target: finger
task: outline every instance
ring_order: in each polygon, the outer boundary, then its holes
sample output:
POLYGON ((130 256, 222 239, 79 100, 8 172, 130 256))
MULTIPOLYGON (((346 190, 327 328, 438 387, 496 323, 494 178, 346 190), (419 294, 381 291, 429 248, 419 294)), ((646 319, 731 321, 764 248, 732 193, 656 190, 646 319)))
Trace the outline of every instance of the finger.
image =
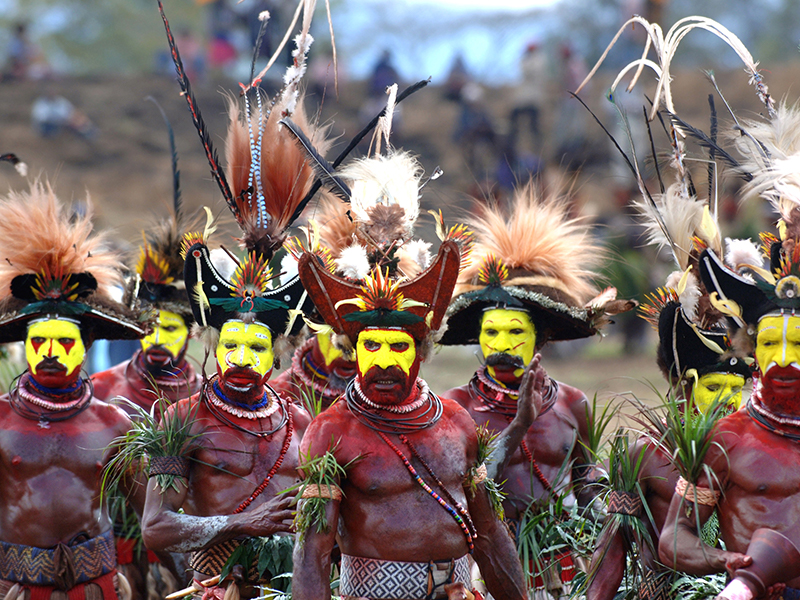
POLYGON ((279 521, 284 521, 288 519, 293 519, 296 511, 288 510, 276 512, 273 516, 274 520, 279 521))

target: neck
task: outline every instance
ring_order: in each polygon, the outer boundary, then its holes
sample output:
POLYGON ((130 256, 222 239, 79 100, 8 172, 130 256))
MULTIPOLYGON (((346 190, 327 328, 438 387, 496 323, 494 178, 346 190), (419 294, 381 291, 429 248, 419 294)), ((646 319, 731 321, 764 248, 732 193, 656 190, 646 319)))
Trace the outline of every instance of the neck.
POLYGON ((255 407, 264 403, 266 390, 263 384, 255 387, 245 392, 233 389, 227 385, 222 377, 216 377, 212 382, 216 393, 222 400, 234 405, 242 407, 255 407))
POLYGON ((72 381, 64 384, 64 387, 52 388, 44 385, 38 382, 33 375, 29 374, 23 379, 22 384, 31 392, 37 395, 50 398, 56 401, 69 401, 82 396, 84 389, 83 380, 79 377, 72 381))
POLYGON ((496 392, 500 391, 507 395, 515 397, 518 395, 519 385, 522 378, 516 379, 512 382, 499 380, 493 376, 488 367, 483 367, 477 371, 479 380, 487 387, 496 392))

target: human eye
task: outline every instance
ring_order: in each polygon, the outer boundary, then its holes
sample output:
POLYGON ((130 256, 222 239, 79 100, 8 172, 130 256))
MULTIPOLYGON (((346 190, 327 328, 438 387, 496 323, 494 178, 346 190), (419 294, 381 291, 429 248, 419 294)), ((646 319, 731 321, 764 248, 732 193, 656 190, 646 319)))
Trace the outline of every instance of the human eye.
POLYGON ((519 328, 514 328, 516 329, 513 329, 509 332, 513 335, 521 335, 525 332, 523 330, 519 328))
POLYGON ((255 352, 260 353, 264 352, 268 349, 265 346, 258 344, 251 346, 251 350, 255 352))
POLYGON ((381 344, 375 341, 371 340, 366 340, 364 343, 364 348, 369 351, 375 351, 379 349, 381 344))
POLYGON ((394 343, 390 346, 393 351, 398 352, 404 352, 408 350, 409 346, 408 342, 397 342, 399 343, 394 343))
POLYGON ((40 337, 36 336, 38 337, 32 337, 31 340, 34 343, 41 344, 45 342, 46 341, 44 337, 40 337))
POLYGON ((177 330, 177 326, 173 325, 168 325, 170 326, 166 326, 162 327, 163 330, 167 332, 173 332, 177 330))
POLYGON ((489 336, 496 336, 498 332, 494 329, 487 329, 483 331, 485 332, 484 333, 489 336))
POLYGON ((720 385, 718 384, 709 384, 711 385, 707 385, 706 387, 709 391, 714 392, 719 391, 720 387, 720 385))
POLYGON ((235 349, 237 345, 236 343, 230 342, 224 342, 223 345, 226 349, 235 349))

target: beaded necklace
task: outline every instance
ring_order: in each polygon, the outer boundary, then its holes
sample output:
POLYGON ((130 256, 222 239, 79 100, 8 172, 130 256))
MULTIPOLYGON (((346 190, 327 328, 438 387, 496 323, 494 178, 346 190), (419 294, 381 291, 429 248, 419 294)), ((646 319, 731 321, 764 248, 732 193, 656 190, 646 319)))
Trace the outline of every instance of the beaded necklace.
POLYGON ((209 392, 209 398, 212 404, 235 416, 252 420, 269 417, 278 409, 278 403, 273 391, 271 396, 270 390, 267 386, 261 399, 258 403, 250 405, 240 403, 233 401, 226 397, 219 387, 218 380, 214 380, 211 384, 209 392))
MULTIPOLYGON (((477 371, 470 382, 470 389, 481 402, 492 412, 500 413, 510 423, 516 414, 517 408, 517 402, 508 402, 505 398, 511 395, 508 391, 498 393, 496 397, 492 398, 481 389, 480 383, 484 383, 481 375, 484 371, 483 367, 477 371)), ((530 465, 533 473, 547 491, 553 491, 551 482, 544 475, 526 441, 522 439, 520 448, 525 459, 530 465)), ((549 411, 555 404, 558 394, 558 383, 550 378, 548 388, 543 400, 543 405, 539 417, 549 411)))
POLYGON ((402 442, 409 446, 414 456, 418 458, 434 479, 437 484, 450 501, 454 504, 455 508, 432 489, 421 477, 413 466, 399 448, 382 432, 375 430, 383 440, 400 458, 416 482, 438 503, 451 515, 461 529, 466 539, 470 555, 474 549, 474 538, 477 534, 468 513, 461 504, 455 501, 439 479, 430 468, 420 457, 405 435, 401 434, 400 438, 402 442))
POLYGON ((386 412, 382 406, 377 410, 365 404, 355 391, 356 377, 348 385, 344 395, 348 408, 358 421, 374 431, 388 433, 416 432, 432 426, 439 420, 443 412, 443 406, 441 400, 427 389, 427 385, 421 378, 417 379, 415 390, 421 390, 423 385, 427 393, 425 401, 420 407, 421 411, 413 416, 406 417, 394 413, 387 416, 380 414, 386 412))
POLYGON ((249 498, 243 501, 232 513, 238 514, 245 510, 266 488, 270 481, 281 466, 290 446, 293 433, 293 419, 292 412, 288 410, 287 427, 284 442, 278 457, 274 465, 262 482, 254 491, 249 498))
MULTIPOLYGON (((26 388, 34 379, 26 372, 16 378, 9 391, 9 401, 12 408, 15 412, 24 418, 38 422, 40 428, 48 429, 51 423, 64 421, 78 415, 90 405, 93 395, 93 387, 90 379, 81 378, 79 385, 68 389, 76 391, 83 387, 82 393, 75 399, 65 402, 54 402, 30 391, 26 388), (45 411, 37 411, 30 408, 27 403, 43 409, 45 411)), ((56 397, 61 394, 51 394, 56 397)))
POLYGON ((354 379, 354 386, 355 390, 362 402, 371 408, 397 414, 406 414, 419 408, 429 400, 429 388, 427 384, 424 380, 419 379, 417 385, 419 392, 419 398, 411 403, 398 405, 381 405, 373 402, 367 398, 360 386, 358 379, 354 379))
MULTIPOLYGON (((265 386, 269 392, 275 399, 275 403, 276 407, 281 409, 282 413, 277 426, 267 431, 256 431, 247 427, 243 427, 234 421, 225 416, 225 410, 210 399, 214 394, 212 386, 218 375, 214 375, 211 380, 206 381, 200 397, 210 412, 219 420, 235 429, 253 436, 260 437, 270 440, 272 435, 279 430, 287 423, 290 412, 277 394, 269 386, 265 386)), ((220 402, 224 402, 218 398, 216 398, 220 402)))

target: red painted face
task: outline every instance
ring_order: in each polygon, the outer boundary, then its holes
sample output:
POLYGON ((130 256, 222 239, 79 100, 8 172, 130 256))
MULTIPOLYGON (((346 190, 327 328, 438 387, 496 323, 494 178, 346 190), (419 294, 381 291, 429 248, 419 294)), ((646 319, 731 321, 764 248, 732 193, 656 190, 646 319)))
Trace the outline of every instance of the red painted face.
POLYGON ((415 342, 411 335, 402 330, 386 329, 366 329, 359 334, 356 350, 359 383, 362 390, 372 402, 379 404, 394 405, 400 404, 407 400, 412 392, 420 369, 420 360, 417 354, 415 342))
POLYGON ((79 377, 86 353, 78 325, 72 321, 54 318, 32 322, 28 329, 25 345, 27 363, 31 375, 37 383, 48 388, 63 389, 73 386, 79 377))

